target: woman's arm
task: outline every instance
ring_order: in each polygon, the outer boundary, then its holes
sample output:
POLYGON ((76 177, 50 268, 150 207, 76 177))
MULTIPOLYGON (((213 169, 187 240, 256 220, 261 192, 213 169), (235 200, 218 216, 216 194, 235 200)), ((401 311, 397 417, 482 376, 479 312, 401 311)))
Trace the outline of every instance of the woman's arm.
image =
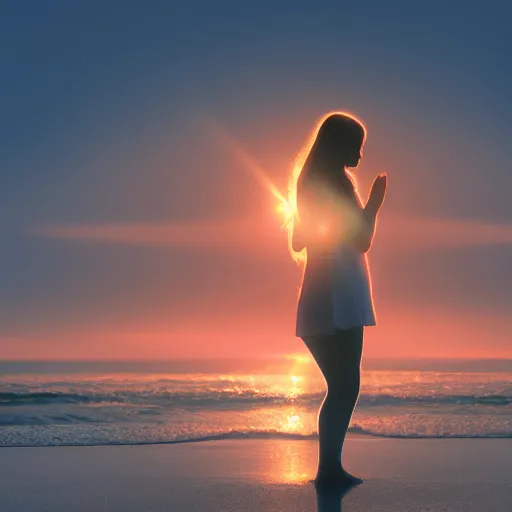
POLYGON ((387 175, 385 173, 378 175, 374 182, 366 205, 363 209, 364 226, 356 240, 357 247, 365 254, 370 249, 375 232, 377 215, 383 203, 386 194, 387 186, 387 175))

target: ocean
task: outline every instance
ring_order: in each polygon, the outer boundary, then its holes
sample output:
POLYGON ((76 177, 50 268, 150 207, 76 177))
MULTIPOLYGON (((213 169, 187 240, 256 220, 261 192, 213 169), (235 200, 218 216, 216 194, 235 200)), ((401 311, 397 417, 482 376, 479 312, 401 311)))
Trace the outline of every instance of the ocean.
MULTIPOLYGON (((0 446, 110 445, 119 444, 173 443, 234 438, 314 438, 317 434, 317 413, 325 392, 324 381, 314 363, 302 354, 268 360, 168 361, 154 362, 0 362, 0 446)), ((368 360, 363 363, 362 388, 350 431, 371 436, 411 438, 429 437, 512 438, 512 360, 455 361, 390 361, 368 360)))

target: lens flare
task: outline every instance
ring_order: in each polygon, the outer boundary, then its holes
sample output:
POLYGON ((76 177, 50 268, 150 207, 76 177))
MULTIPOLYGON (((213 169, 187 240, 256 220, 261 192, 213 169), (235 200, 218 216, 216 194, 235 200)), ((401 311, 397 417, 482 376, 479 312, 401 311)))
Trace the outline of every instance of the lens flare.
MULTIPOLYGON (((256 161, 227 131, 224 127, 209 118, 208 123, 216 134, 231 150, 238 159, 268 191, 276 200, 275 210, 281 219, 280 230, 287 230, 288 248, 291 257, 298 263, 304 263, 306 259, 306 248, 299 251, 294 250, 292 244, 293 231, 296 224, 300 223, 297 207, 297 182, 302 169, 317 136, 319 129, 328 117, 335 114, 343 115, 353 119, 364 127, 360 119, 350 113, 341 111, 331 111, 319 118, 314 128, 311 132, 306 142, 299 152, 295 160, 288 182, 287 192, 283 193, 276 187, 267 174, 256 161)), ((319 234, 325 235, 329 233, 329 227, 322 224, 319 228, 319 234)), ((357 222, 356 216, 352 215, 355 226, 348 225, 348 229, 354 229, 357 222)))

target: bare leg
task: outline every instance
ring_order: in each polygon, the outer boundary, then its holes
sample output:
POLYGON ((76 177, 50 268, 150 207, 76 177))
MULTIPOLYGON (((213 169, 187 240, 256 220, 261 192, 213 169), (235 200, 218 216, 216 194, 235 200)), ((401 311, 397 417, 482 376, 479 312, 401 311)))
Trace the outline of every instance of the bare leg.
POLYGON ((351 417, 358 398, 360 386, 360 369, 363 340, 363 327, 347 330, 338 331, 335 335, 303 338, 305 343, 311 352, 324 376, 327 384, 327 392, 321 407, 318 419, 319 441, 319 465, 316 483, 324 482, 347 483, 360 483, 361 481, 344 470, 341 463, 341 457, 344 440, 349 426, 351 417))

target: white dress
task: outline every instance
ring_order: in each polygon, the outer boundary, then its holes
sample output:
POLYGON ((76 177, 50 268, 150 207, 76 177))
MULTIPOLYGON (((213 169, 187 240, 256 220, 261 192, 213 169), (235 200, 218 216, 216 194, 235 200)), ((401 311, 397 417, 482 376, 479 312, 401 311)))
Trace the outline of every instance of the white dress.
POLYGON ((341 244, 330 251, 308 254, 303 276, 297 310, 296 336, 301 337, 334 334, 336 330, 376 325, 376 317, 372 294, 372 288, 367 255, 346 244, 341 244))
POLYGON ((334 326, 338 329, 348 329, 354 327, 376 325, 376 320, 372 294, 370 273, 366 254, 345 248, 340 248, 336 251, 332 277, 332 309, 334 326))

